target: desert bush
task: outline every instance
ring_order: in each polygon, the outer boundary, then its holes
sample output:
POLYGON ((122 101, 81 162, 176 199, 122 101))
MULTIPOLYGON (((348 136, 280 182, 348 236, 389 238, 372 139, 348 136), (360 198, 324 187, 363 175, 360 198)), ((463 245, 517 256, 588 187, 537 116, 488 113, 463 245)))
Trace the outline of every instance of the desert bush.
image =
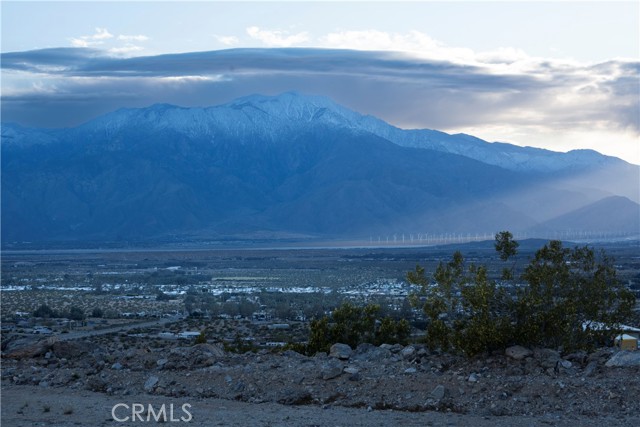
MULTIPOLYGON (((456 251, 448 263, 440 263, 432 277, 428 278, 423 267, 418 266, 407 274, 408 281, 419 286, 420 290, 411 296, 412 305, 421 307, 427 317, 426 342, 431 348, 459 351, 471 355, 503 348, 511 344, 560 348, 566 351, 591 348, 604 343, 614 335, 617 327, 630 316, 635 303, 634 295, 618 281, 612 261, 604 252, 597 254, 589 247, 563 248, 561 241, 551 241, 537 251, 519 279, 518 291, 508 294, 505 289, 516 284, 513 266, 503 269, 501 286, 488 278, 486 266, 467 265, 461 253, 456 251)), ((508 231, 496 234, 495 247, 502 261, 509 262, 517 253, 518 245, 508 231)))
POLYGON ((320 351, 328 351, 331 345, 335 343, 344 343, 354 348, 364 342, 378 345, 384 343, 392 344, 397 343, 406 344, 410 331, 410 325, 405 319, 395 320, 388 316, 380 320, 380 305, 372 304, 364 306, 358 306, 347 301, 333 311, 330 317, 326 316, 311 321, 308 343, 304 351, 308 356, 320 351))
POLYGON ((195 340, 195 344, 205 344, 207 343, 206 332, 205 330, 202 330, 195 340))

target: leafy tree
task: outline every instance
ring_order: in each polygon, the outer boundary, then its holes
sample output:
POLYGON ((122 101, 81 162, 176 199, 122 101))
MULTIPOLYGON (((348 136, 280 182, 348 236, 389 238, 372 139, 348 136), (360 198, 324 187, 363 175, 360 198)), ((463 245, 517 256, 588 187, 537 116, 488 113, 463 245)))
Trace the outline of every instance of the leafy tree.
POLYGON ((67 315, 68 318, 72 320, 76 320, 80 321, 85 319, 85 314, 83 310, 79 307, 75 306, 72 306, 69 311, 67 315))
POLYGON ((507 304, 506 295, 497 288, 495 282, 488 280, 486 267, 471 265, 467 267, 464 258, 460 252, 456 251, 448 263, 440 263, 433 276, 434 284, 428 280, 422 267, 417 267, 415 272, 411 272, 407 275, 408 281, 421 286, 420 293, 411 297, 414 305, 421 306, 428 319, 426 330, 426 343, 433 349, 438 348, 444 350, 458 349, 468 354, 473 354, 498 347, 506 341, 509 331, 509 319, 505 316, 504 309, 507 304))
POLYGON ((487 276, 487 270, 485 266, 473 266, 469 269, 474 280, 461 288, 461 297, 464 316, 455 323, 455 330, 456 346, 466 353, 471 355, 487 351, 503 348, 508 344, 512 333, 511 321, 508 315, 509 299, 503 289, 497 287, 495 282, 489 280, 487 276))
POLYGON ((311 321, 308 345, 305 350, 307 354, 312 355, 319 351, 328 351, 331 345, 337 342, 347 344, 353 348, 364 342, 377 344, 388 343, 406 343, 410 332, 410 324, 404 319, 397 321, 388 316, 380 320, 380 306, 375 304, 369 304, 363 307, 355 305, 349 302, 345 302, 333 311, 331 318, 325 316, 311 321))
MULTIPOLYGON (((588 247, 578 247, 572 250, 563 247, 561 241, 551 241, 537 252, 520 278, 525 285, 512 296, 487 277, 487 267, 472 265, 467 267, 461 254, 456 252, 448 263, 439 263, 432 280, 428 279, 423 268, 419 266, 407 275, 408 282, 420 285, 420 292, 411 296, 412 303, 422 308, 428 319, 426 330, 426 342, 430 347, 445 350, 453 349, 470 355, 502 348, 513 343, 531 346, 561 347, 566 351, 590 347, 604 343, 613 336, 619 324, 630 318, 635 302, 634 295, 619 282, 611 259, 603 252, 598 255, 588 247)), ((517 255, 517 245, 508 231, 496 234, 495 248, 504 262, 517 255)), ((511 279, 514 275, 514 266, 503 271, 502 280, 511 279)))
POLYGON ((34 312, 34 317, 48 318, 53 317, 57 317, 56 312, 52 309, 46 304, 41 304, 34 312))
POLYGON ((635 297, 617 278, 612 260, 603 252, 596 254, 594 250, 588 247, 564 248, 561 241, 551 241, 537 252, 521 277, 529 284, 518 296, 515 313, 516 335, 519 340, 528 344, 552 347, 562 347, 566 350, 586 348, 605 343, 620 324, 629 318, 635 304, 635 297))
POLYGON ((344 343, 349 345, 355 347, 362 342, 371 342, 375 332, 375 324, 376 316, 380 309, 380 306, 371 304, 364 307, 359 307, 352 304, 353 303, 346 302, 332 312, 332 318, 334 322, 331 333, 332 341, 344 343))
POLYGON ((406 344, 410 334, 410 323, 405 319, 401 319, 397 321, 388 316, 383 318, 380 324, 379 328, 376 332, 374 343, 376 345, 380 345, 386 343, 391 344, 395 343, 406 344))
POLYGON ((103 311, 101 308, 97 307, 95 307, 92 311, 91 317, 95 318, 99 318, 103 317, 103 311))
POLYGON ((322 351, 327 352, 332 344, 331 339, 331 330, 329 326, 329 320, 326 316, 319 319, 313 319, 310 324, 310 328, 308 344, 305 351, 309 356, 322 351))
MULTIPOLYGON (((501 261, 507 261, 517 254, 517 248, 519 247, 519 243, 513 239, 513 235, 508 231, 502 231, 496 234, 494 247, 499 254, 501 261)), ((504 268, 502 272, 502 280, 510 280, 514 278, 515 261, 510 268, 504 268)))

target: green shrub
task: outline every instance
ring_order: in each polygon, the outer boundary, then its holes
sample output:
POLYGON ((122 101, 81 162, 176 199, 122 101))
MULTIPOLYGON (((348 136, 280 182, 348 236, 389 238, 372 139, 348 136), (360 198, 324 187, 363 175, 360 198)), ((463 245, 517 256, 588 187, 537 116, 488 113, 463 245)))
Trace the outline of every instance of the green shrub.
POLYGON ((331 317, 325 316, 319 319, 312 320, 310 326, 309 340, 304 352, 309 355, 322 351, 327 352, 332 344, 337 343, 349 344, 353 349, 362 343, 370 343, 378 345, 384 343, 392 344, 397 343, 405 344, 410 334, 410 325, 405 319, 397 320, 387 317, 380 319, 380 305, 372 304, 361 307, 346 301, 332 312, 331 317))
POLYGON ((195 340, 195 344, 203 344, 207 343, 206 332, 205 330, 202 330, 195 340))
MULTIPOLYGON (((421 307, 427 317, 426 342, 431 348, 460 351, 468 355, 502 349, 511 344, 560 348, 566 351, 591 348, 604 343, 614 335, 618 325, 630 317, 635 301, 634 295, 618 281, 612 260, 603 253, 597 254, 588 247, 565 249, 560 241, 551 241, 537 252, 520 278, 520 283, 526 285, 511 296, 494 281, 488 279, 486 266, 466 265, 462 253, 456 252, 448 263, 440 263, 431 280, 426 276, 424 268, 418 266, 406 275, 409 282, 420 286, 419 292, 411 296, 412 305, 421 307)), ((501 232, 496 235, 495 249, 505 263, 516 255, 518 246, 509 232, 501 232)), ((514 285, 514 265, 503 270, 502 277, 503 283, 514 285)))

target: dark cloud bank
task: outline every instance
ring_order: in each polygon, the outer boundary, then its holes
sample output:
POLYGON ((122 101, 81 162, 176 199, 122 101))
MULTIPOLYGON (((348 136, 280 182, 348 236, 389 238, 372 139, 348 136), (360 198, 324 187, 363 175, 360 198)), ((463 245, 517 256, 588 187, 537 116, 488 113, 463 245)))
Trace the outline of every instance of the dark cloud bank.
POLYGON ((497 72, 489 66, 474 66, 421 59, 391 52, 293 48, 271 49, 239 49, 126 58, 108 56, 99 50, 83 48, 56 48, 2 54, 3 82, 2 120, 35 126, 61 127, 77 125, 98 115, 122 107, 140 107, 160 102, 189 106, 211 106, 253 93, 270 95, 292 90, 329 96, 339 103, 363 113, 375 115, 399 126, 443 129, 492 123, 531 124, 531 112, 539 113, 540 124, 551 123, 558 128, 595 124, 614 129, 640 129, 639 119, 638 86, 639 64, 615 61, 589 66, 567 66, 541 62, 528 72, 497 72), (31 87, 13 87, 13 81, 26 76, 39 83, 31 87), (545 111, 552 111, 553 117, 545 117, 545 111), (562 103, 556 103, 559 96, 566 97, 562 103))

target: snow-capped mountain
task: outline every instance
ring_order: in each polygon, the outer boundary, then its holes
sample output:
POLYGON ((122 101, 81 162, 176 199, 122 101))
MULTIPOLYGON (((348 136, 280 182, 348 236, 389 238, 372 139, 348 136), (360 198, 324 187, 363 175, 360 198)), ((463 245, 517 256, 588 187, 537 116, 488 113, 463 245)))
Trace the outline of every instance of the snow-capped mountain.
MULTIPOLYGON (((287 93, 275 97, 254 95, 215 107, 186 108, 163 104, 137 109, 121 109, 71 129, 29 129, 6 123, 2 127, 3 240, 98 240, 124 238, 144 239, 178 234, 199 237, 261 232, 353 237, 365 233, 420 229, 424 232, 491 232, 498 229, 529 230, 549 223, 561 229, 562 218, 573 218, 569 213, 582 207, 584 215, 602 211, 603 202, 591 211, 584 207, 608 198, 630 214, 620 218, 633 218, 638 199, 638 167, 588 150, 560 153, 499 143, 489 143, 467 135, 451 135, 433 130, 402 130, 374 117, 358 114, 324 97, 287 93), (625 204, 610 196, 632 198, 625 204)), ((606 226, 636 231, 639 224, 633 223, 606 226)))

